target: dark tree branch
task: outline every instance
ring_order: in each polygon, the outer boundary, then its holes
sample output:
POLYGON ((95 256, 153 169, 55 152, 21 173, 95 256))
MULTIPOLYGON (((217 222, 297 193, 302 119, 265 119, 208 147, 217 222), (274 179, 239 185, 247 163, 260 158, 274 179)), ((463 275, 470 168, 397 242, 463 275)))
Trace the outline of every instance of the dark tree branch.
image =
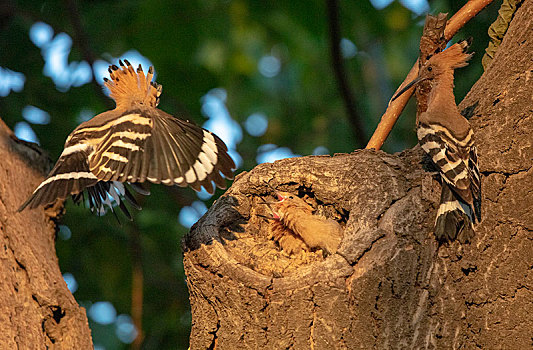
POLYGON ((340 30, 338 0, 326 0, 328 20, 330 45, 331 62, 336 78, 339 91, 343 99, 345 106, 349 122, 351 126, 357 145, 362 147, 366 142, 366 136, 364 135, 361 118, 357 110, 357 102, 351 91, 344 67, 343 60, 340 48, 340 30))
POLYGON ((80 12, 75 0, 65 0, 65 4, 74 33, 73 38, 74 43, 80 50, 83 58, 91 67, 92 73, 92 84, 96 92, 102 99, 105 105, 110 109, 114 107, 113 103, 111 101, 103 92, 102 88, 96 80, 94 69, 94 63, 96 59, 96 56, 89 44, 89 38, 83 27, 80 12))

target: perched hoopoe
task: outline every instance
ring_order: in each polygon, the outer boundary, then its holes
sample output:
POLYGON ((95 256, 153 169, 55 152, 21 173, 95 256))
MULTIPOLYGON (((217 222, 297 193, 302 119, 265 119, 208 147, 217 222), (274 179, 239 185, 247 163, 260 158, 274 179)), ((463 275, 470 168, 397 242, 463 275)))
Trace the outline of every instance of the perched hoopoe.
POLYGON ((57 200, 65 200, 70 194, 75 202, 82 200, 86 189, 90 209, 100 214, 105 213, 105 206, 112 208, 111 198, 115 201, 128 217, 131 218, 121 198, 125 198, 136 207, 138 207, 133 197, 124 186, 124 182, 130 183, 134 189, 143 194, 150 194, 135 184, 146 182, 159 184, 185 186, 189 185, 198 192, 203 187, 211 194, 214 190, 212 182, 219 188, 225 188, 225 180, 219 173, 232 180, 235 164, 227 152, 227 148, 223 141, 214 134, 188 121, 179 119, 157 108, 162 89, 161 85, 152 81, 154 67, 150 67, 146 76, 140 66, 135 70, 128 61, 124 60, 125 64, 120 60, 120 68, 115 65, 109 66, 110 80, 105 78, 105 85, 110 91, 110 96, 116 103, 115 109, 100 114, 78 126, 67 138, 63 152, 49 175, 37 188, 19 210, 52 204, 57 200))
POLYGON ((463 40, 453 45, 444 51, 433 56, 421 67, 418 77, 393 96, 393 100, 416 84, 427 79, 431 85, 427 110, 419 115, 419 124, 417 128, 417 136, 422 149, 429 155, 439 171, 442 179, 442 188, 440 204, 436 217, 435 228, 435 235, 439 241, 449 241, 458 238, 462 241, 467 241, 474 235, 473 224, 481 220, 481 191, 480 176, 478 168, 476 148, 474 144, 473 132, 467 119, 462 116, 457 107, 453 91, 454 83, 454 69, 466 66, 472 54, 465 53, 469 45, 468 41, 463 40))

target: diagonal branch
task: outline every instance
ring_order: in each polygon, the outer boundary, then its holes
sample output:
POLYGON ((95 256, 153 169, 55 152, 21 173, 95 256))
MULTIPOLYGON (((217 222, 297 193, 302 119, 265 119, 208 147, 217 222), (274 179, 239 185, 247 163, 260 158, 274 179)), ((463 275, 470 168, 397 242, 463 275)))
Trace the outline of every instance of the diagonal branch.
POLYGON ((330 48, 331 62, 336 78, 339 91, 343 99, 348 117, 349 122, 357 144, 362 146, 366 141, 366 136, 364 135, 361 118, 357 110, 357 102, 351 91, 344 67, 340 47, 340 43, 341 39, 340 35, 339 12, 338 0, 326 0, 329 30, 330 48))
MULTIPOLYGON (((402 111, 413 93, 412 88, 394 101, 390 102, 366 148, 379 150, 385 141, 402 111)), ((492 0, 469 0, 448 22, 445 31, 445 40, 449 40, 471 19, 492 2, 492 0)), ((417 60, 404 81, 400 86, 397 91, 401 89, 418 75, 418 60, 417 60)))

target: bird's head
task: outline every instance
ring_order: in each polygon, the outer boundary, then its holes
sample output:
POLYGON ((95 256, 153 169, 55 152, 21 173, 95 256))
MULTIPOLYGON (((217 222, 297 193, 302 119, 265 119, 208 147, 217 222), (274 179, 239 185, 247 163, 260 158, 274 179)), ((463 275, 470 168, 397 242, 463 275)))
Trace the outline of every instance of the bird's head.
POLYGON ((291 193, 287 192, 276 192, 276 194, 278 201, 275 206, 278 210, 278 212, 289 210, 302 210, 310 212, 314 212, 312 207, 305 197, 303 198, 291 193))
POLYGON ((272 218, 278 220, 282 220, 288 212, 303 210, 307 212, 312 212, 313 210, 312 206, 308 204, 305 200, 291 193, 287 192, 283 192, 275 191, 275 195, 278 201, 272 202, 267 202, 264 198, 260 197, 261 203, 267 205, 270 210, 272 214, 272 218))
POLYGON ((433 81, 437 80, 441 76, 447 73, 453 73, 453 70, 468 65, 468 60, 472 57, 473 53, 468 53, 466 52, 471 42, 471 37, 467 40, 463 40, 451 46, 447 49, 429 58, 421 68, 417 77, 394 95, 391 101, 393 101, 401 95, 419 83, 426 80, 433 81))

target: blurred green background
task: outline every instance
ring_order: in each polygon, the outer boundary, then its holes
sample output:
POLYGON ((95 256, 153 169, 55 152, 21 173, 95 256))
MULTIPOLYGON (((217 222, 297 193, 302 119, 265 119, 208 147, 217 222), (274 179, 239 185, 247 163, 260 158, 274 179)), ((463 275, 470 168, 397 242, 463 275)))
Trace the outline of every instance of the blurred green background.
MULTIPOLYGON (((456 12, 465 2, 440 0, 428 2, 424 0, 279 1, 273 2, 236 0, 164 1, 22 1, 4 0, 0 5, 0 116, 21 138, 39 143, 55 162, 61 152, 67 135, 81 122, 114 106, 101 85, 107 66, 127 57, 133 64, 154 65, 158 82, 164 86, 159 108, 178 116, 191 120, 219 134, 227 143, 238 166, 237 173, 251 169, 259 163, 291 156, 348 152, 364 147, 385 109, 389 99, 416 59, 424 18, 427 13, 456 12), (328 5, 337 5, 341 58, 362 130, 358 137, 349 120, 332 65, 328 5)), ((218 190, 213 197, 188 189, 151 186, 152 195, 139 199, 144 207, 131 223, 121 216, 121 225, 111 214, 98 218, 87 209, 68 202, 66 215, 62 218, 57 243, 60 266, 69 287, 79 303, 87 309, 96 349, 187 349, 191 320, 180 242, 187 230, 223 191, 218 190)), ((499 3, 490 6, 458 33, 458 38, 474 37, 473 51, 477 52, 470 66, 456 73, 456 94, 458 102, 482 73, 481 58, 488 41, 487 30, 496 17, 499 3)), ((412 101, 383 148, 390 153, 415 146, 414 107, 412 101)))

